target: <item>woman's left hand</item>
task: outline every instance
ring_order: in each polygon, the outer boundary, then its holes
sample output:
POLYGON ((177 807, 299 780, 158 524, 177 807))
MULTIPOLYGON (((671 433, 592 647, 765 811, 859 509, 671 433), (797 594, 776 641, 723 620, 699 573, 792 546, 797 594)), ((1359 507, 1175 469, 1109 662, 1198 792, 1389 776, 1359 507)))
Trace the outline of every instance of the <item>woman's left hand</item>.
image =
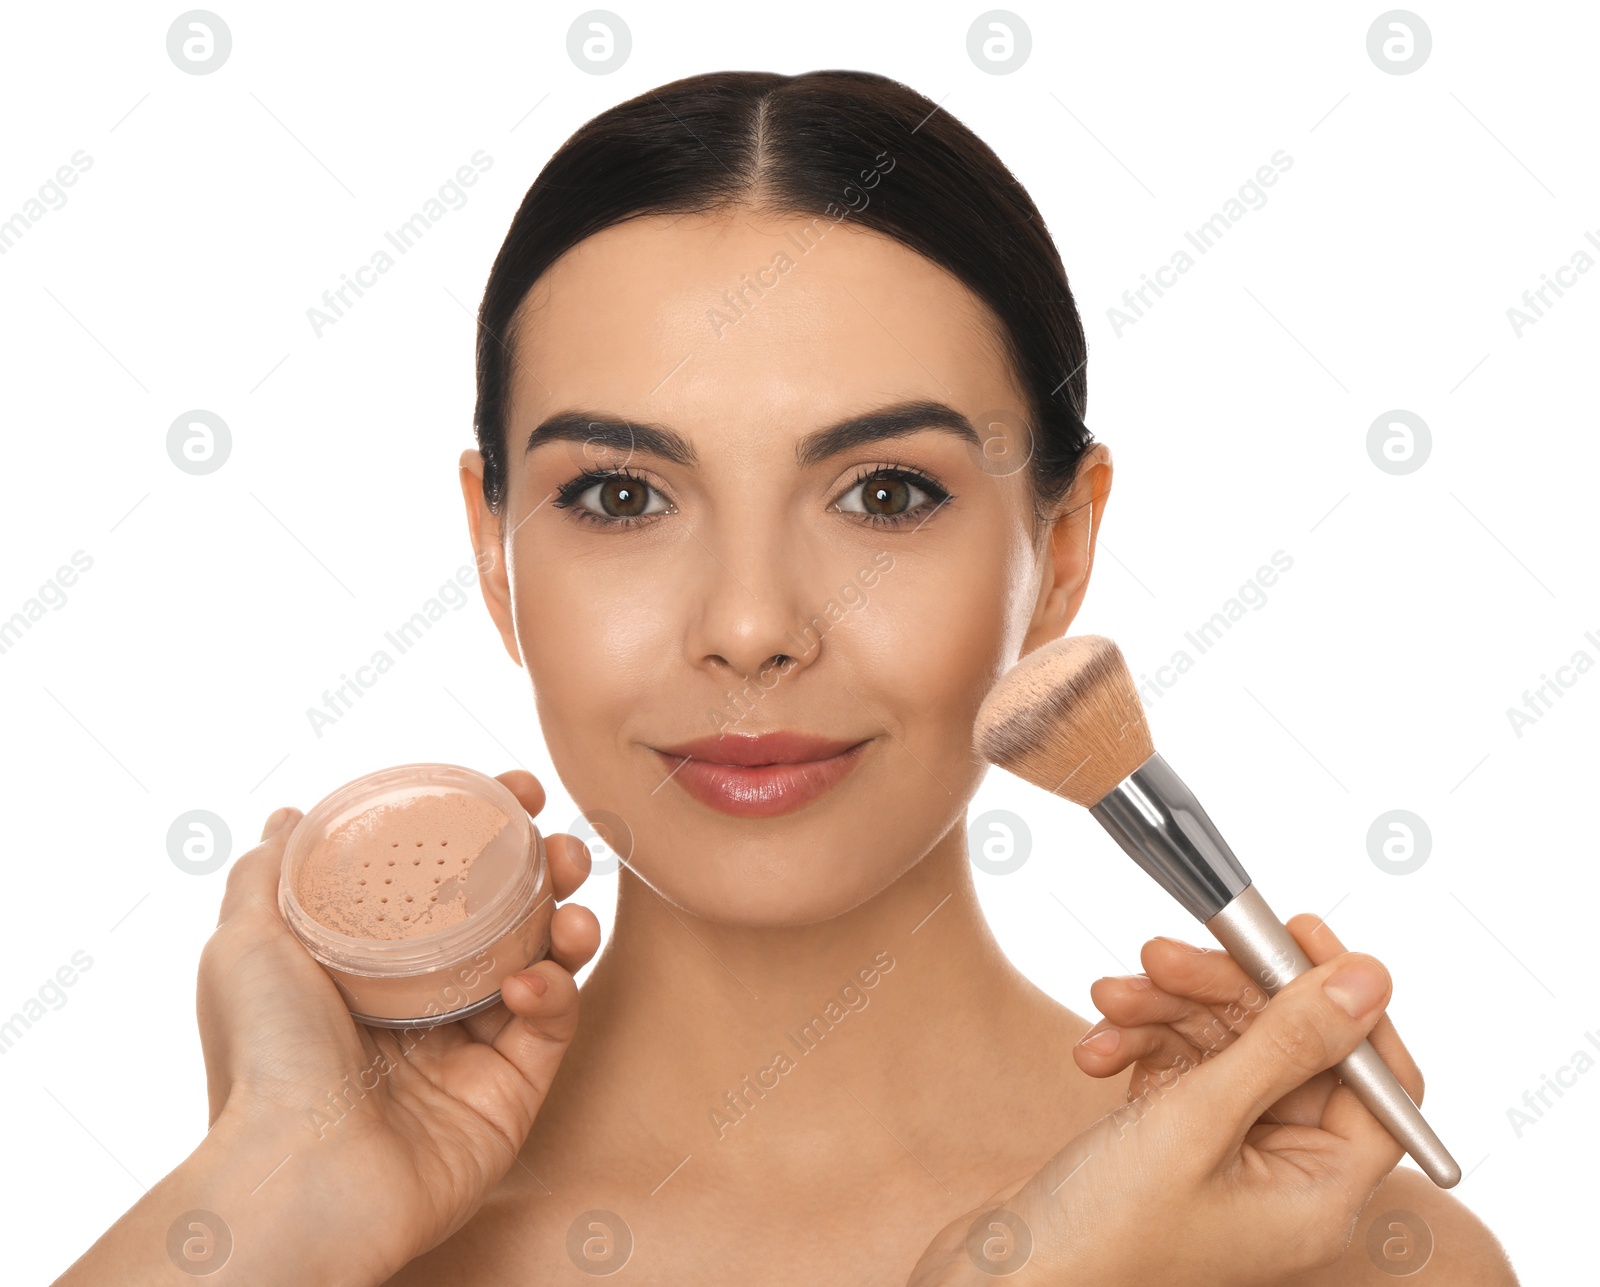
MULTIPOLYGON (((1073 1050, 1078 1067, 1093 1077, 1106 1078, 1132 1066, 1127 1095, 1130 1102, 1230 1045, 1249 1025, 1268 999, 1235 961, 1221 948, 1197 948, 1173 938, 1157 937, 1146 942, 1140 954, 1145 974, 1102 978, 1091 985, 1090 997, 1103 1016, 1073 1050)), ((1340 1077, 1330 1068, 1267 1107, 1260 1124, 1317 1126, 1340 1077)), ((1347 950, 1323 920, 1302 913, 1289 926, 1315 966, 1347 950)), ((1385 1012, 1368 1038, 1391 1068, 1415 1069, 1415 1063, 1385 1012)), ((1415 1072, 1418 1088, 1414 1098, 1421 1103, 1421 1073, 1415 1072)))
POLYGON ((1422 1101, 1421 1074, 1382 1013, 1389 998, 1389 979, 1380 962, 1346 951, 1319 918, 1301 914, 1286 924, 1314 965, 1268 1000, 1224 951, 1188 950, 1170 940, 1153 940, 1142 953, 1151 986, 1101 980, 1091 993, 1108 1018, 1085 1034, 1116 1033, 1074 1053, 1084 1071, 1103 1078, 1132 1068, 1127 1102, 1070 1140, 1035 1174, 946 1225, 917 1263, 907 1287, 966 1287, 1002 1276, 1019 1287, 1049 1287, 1082 1282, 1114 1287, 1158 1281, 1180 1287, 1264 1287, 1328 1268, 1343 1283, 1335 1262, 1343 1259, 1361 1211, 1404 1153, 1332 1070, 1366 1036, 1416 1102, 1422 1101), (1358 969, 1367 981, 1348 986, 1358 969))

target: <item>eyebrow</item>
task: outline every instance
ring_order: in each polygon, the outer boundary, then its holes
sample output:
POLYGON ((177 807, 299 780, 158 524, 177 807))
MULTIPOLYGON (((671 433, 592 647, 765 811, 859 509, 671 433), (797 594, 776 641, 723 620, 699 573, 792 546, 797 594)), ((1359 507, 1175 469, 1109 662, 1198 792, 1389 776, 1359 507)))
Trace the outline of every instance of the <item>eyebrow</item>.
MULTIPOLYGON (((846 419, 804 436, 796 445, 796 461, 804 469, 830 457, 866 445, 930 429, 947 433, 982 450, 984 443, 966 416, 946 404, 928 399, 898 403, 846 419)), ((569 441, 610 447, 623 452, 643 452, 690 468, 699 465, 698 455, 687 439, 666 425, 638 422, 599 412, 568 410, 547 418, 530 433, 524 452, 551 441, 569 441)))

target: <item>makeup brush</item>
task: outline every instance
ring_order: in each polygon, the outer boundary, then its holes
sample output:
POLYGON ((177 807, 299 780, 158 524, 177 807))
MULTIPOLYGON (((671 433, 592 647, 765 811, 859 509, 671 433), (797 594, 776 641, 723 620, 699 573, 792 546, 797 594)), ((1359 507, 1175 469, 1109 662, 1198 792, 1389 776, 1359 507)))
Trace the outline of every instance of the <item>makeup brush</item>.
MULTIPOLYGON (((992 687, 975 719, 975 748, 984 758, 1042 788, 1085 807, 1135 862, 1215 936, 1232 958, 1271 995, 1313 965, 1275 915, 1192 792, 1155 749, 1133 678, 1117 645, 1107 637, 1086 635, 1061 638, 1028 654, 992 687)), ((1461 1170, 1369 1041, 1365 1040, 1333 1069, 1437 1186, 1449 1189, 1461 1179, 1461 1170)))

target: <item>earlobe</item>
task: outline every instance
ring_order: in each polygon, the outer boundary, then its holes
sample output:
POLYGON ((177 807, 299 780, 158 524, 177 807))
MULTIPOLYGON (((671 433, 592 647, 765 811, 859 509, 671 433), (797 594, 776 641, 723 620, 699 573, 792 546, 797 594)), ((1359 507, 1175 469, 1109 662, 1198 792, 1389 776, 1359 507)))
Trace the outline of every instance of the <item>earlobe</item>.
POLYGON ((463 450, 459 463, 459 478, 466 510, 470 541, 479 575, 478 579, 483 598, 509 656, 520 668, 523 664, 516 638, 507 566, 503 554, 503 526, 499 517, 489 507, 484 494, 482 456, 476 449, 463 450))

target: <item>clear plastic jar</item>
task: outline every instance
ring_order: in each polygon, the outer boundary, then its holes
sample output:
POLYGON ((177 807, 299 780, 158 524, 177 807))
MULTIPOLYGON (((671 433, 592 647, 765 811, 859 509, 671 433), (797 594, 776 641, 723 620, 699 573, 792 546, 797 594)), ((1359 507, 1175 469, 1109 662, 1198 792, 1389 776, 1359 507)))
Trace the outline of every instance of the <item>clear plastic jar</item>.
POLYGON ((496 1003, 501 981, 547 955, 554 904, 542 837, 520 802, 502 782, 467 767, 422 762, 384 769, 351 781, 320 800, 297 825, 284 856, 277 900, 286 923, 330 975, 355 1020, 388 1028, 422 1028, 467 1017, 496 1003))

